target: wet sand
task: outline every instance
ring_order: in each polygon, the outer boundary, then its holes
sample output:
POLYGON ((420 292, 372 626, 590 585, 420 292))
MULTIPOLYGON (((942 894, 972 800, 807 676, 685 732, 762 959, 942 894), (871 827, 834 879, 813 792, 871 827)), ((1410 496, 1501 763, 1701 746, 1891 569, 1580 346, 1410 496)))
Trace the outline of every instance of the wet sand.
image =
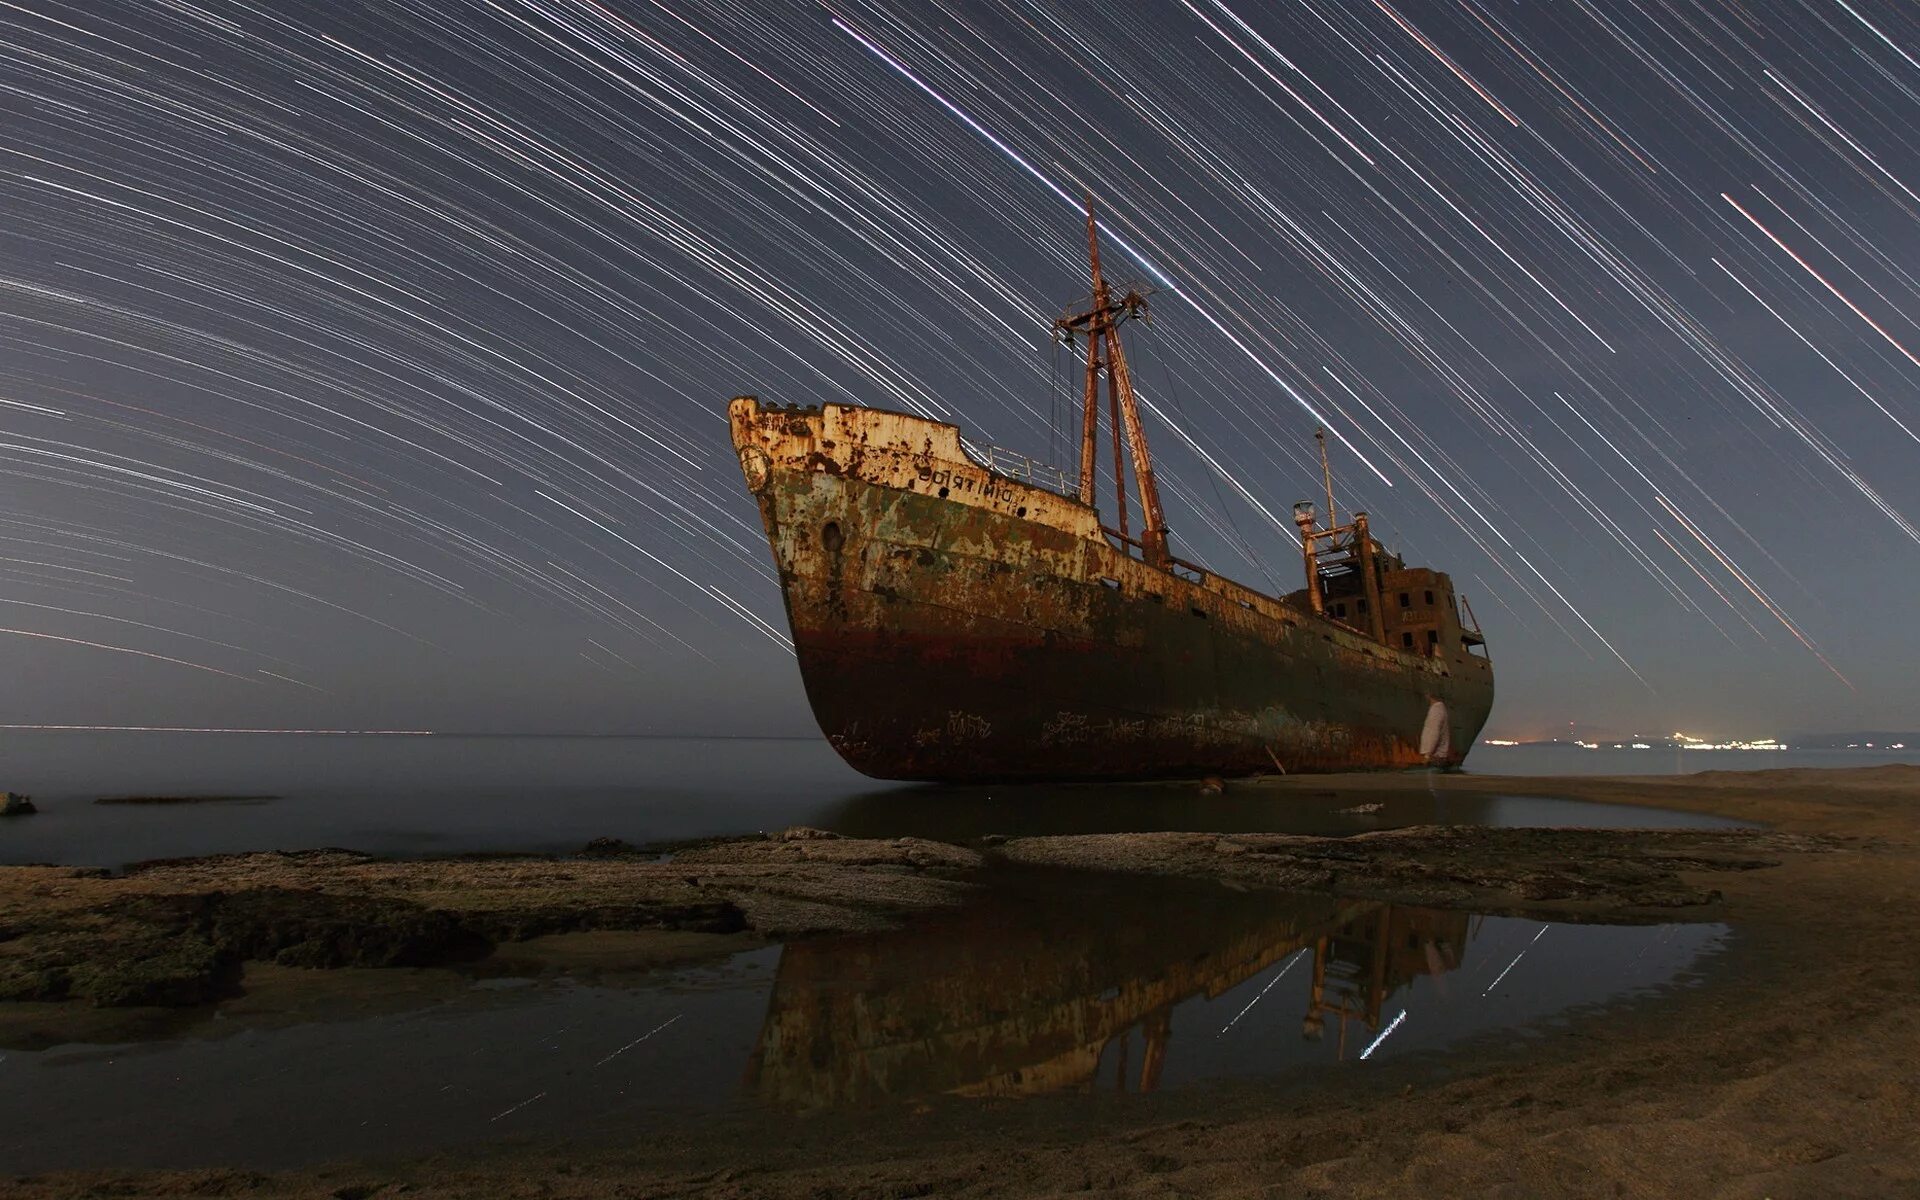
POLYGON ((828 1114, 767 1133, 742 1117, 718 1118, 710 1130, 636 1145, 521 1143, 413 1162, 354 1165, 280 1175, 240 1171, 67 1173, 13 1183, 20 1196, 247 1194, 288 1195, 847 1197, 888 1195, 1659 1196, 1888 1196, 1920 1193, 1920 921, 1920 767, 1648 778, 1296 777, 1236 785, 1366 801, 1394 791, 1515 792, 1681 809, 1764 823, 1768 830, 1557 831, 1433 827, 1333 839, 1256 835, 1132 834, 992 840, 973 848, 797 835, 686 848, 673 854, 393 862, 345 853, 241 856, 150 865, 117 878, 53 867, 0 869, 0 988, 30 1004, 0 1005, 0 1038, 22 1045, 129 1003, 194 1002, 233 988, 256 966, 376 966, 506 952, 573 930, 651 929, 694 945, 880 926, 957 900, 992 860, 1223 879, 1243 888, 1279 887, 1562 920, 1716 920, 1736 927, 1712 984, 1585 1016, 1542 1037, 1389 1062, 1331 1086, 1278 1082, 1189 1089, 1102 1111, 1028 1102, 944 1105, 919 1115, 828 1114), (73 972, 75 962, 116 963, 116 971, 73 972))

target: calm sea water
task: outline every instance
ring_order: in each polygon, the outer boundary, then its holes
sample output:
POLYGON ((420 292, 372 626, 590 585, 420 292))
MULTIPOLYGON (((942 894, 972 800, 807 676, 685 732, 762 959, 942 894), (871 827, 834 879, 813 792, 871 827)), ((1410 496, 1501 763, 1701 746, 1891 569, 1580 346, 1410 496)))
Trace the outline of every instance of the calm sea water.
MULTIPOLYGON (((154 857, 333 846, 396 854, 575 850, 594 837, 618 837, 637 843, 811 825, 853 835, 965 839, 979 836, 1176 829, 1339 834, 1436 821, 1507 825, 1713 824, 1712 819, 1525 797, 1398 796, 1374 815, 1337 812, 1352 800, 1230 786, 1224 796, 1200 797, 1193 784, 956 788, 882 783, 853 773, 820 739, 745 739, 183 734, 175 733, 11 732, 0 735, 0 787, 33 796, 39 815, 0 821, 0 861, 113 865, 154 857), (101 806, 96 799, 130 795, 236 797, 211 803, 101 806)), ((1474 771, 1499 774, 1658 773, 1714 767, 1863 764, 1893 759, 1876 755, 1616 752, 1480 747, 1470 761, 1474 771)))

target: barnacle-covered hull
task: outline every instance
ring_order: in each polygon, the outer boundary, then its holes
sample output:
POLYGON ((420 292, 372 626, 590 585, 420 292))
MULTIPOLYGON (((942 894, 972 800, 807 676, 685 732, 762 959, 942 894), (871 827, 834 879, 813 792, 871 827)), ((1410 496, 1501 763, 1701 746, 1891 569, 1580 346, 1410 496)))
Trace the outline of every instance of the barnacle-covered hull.
MULTIPOLYGON (((990 469, 966 454, 955 427, 907 415, 836 404, 814 409, 768 408, 745 396, 730 407, 732 436, 774 553, 803 680, 816 717, 832 745, 856 770, 883 779, 962 781, 1179 777, 1406 767, 1430 761, 1419 746, 1433 698, 1446 705, 1451 733, 1444 757, 1459 762, 1485 722, 1492 698, 1491 667, 1454 638, 1408 653, 1337 622, 1207 573, 1149 566, 1101 531, 1097 513, 1079 500, 990 469)), ((1396 620, 1444 629, 1430 588, 1396 620)))

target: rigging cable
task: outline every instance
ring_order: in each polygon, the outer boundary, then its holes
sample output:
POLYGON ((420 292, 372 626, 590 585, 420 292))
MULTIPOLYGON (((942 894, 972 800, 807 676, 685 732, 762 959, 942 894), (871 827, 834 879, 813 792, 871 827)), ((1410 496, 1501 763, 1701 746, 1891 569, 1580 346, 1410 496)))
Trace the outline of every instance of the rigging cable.
POLYGON ((1059 449, 1061 414, 1064 396, 1064 384, 1061 364, 1063 348, 1057 334, 1051 338, 1054 350, 1052 363, 1053 379, 1049 394, 1050 405, 1049 424, 1048 464, 1056 467, 1060 465, 1059 449))
MULTIPOLYGON (((1242 555, 1266 580, 1276 596, 1283 594, 1280 584, 1263 559, 1248 541, 1235 520, 1220 486, 1215 470, 1208 466, 1203 469, 1217 500, 1217 511, 1224 516, 1242 555)), ((1163 356, 1151 352, 1150 339, 1142 338, 1139 344, 1149 352, 1148 356, 1159 369, 1164 389, 1181 419, 1191 425, 1191 418, 1186 414, 1171 372, 1163 356)))

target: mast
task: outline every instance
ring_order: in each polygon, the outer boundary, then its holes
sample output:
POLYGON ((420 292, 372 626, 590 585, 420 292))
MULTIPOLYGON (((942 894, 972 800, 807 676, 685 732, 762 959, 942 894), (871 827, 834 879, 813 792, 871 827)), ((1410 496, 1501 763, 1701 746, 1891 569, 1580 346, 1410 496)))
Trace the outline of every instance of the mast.
POLYGON ((1330 528, 1338 525, 1324 429, 1320 429, 1315 432, 1323 474, 1327 507, 1326 512, 1326 526, 1330 528))
POLYGON ((1092 195, 1087 196, 1087 231, 1093 292, 1089 309, 1067 313, 1055 322, 1054 333, 1071 345, 1075 332, 1084 332, 1088 340, 1082 426, 1079 497, 1084 504, 1096 504, 1096 447, 1099 418, 1099 379, 1105 369, 1115 454, 1116 513, 1123 544, 1132 540, 1128 535, 1124 448, 1129 453, 1144 526, 1138 543, 1147 564, 1165 569, 1170 559, 1164 515, 1118 327, 1124 320, 1147 313, 1147 296, 1140 288, 1130 288, 1116 301, 1101 269, 1097 221, 1092 195))
MULTIPOLYGON (((1095 505, 1096 494, 1095 447, 1097 438, 1101 339, 1090 333, 1088 337, 1086 372, 1083 405, 1083 421, 1080 463, 1080 501, 1090 507, 1095 505)), ((1071 344, 1071 330, 1067 339, 1071 344)))
POLYGON ((1110 389, 1110 416, 1114 461, 1114 478, 1116 482, 1116 525, 1123 540, 1129 537, 1128 507, 1125 483, 1125 456, 1123 448, 1122 421, 1118 396, 1110 389))

